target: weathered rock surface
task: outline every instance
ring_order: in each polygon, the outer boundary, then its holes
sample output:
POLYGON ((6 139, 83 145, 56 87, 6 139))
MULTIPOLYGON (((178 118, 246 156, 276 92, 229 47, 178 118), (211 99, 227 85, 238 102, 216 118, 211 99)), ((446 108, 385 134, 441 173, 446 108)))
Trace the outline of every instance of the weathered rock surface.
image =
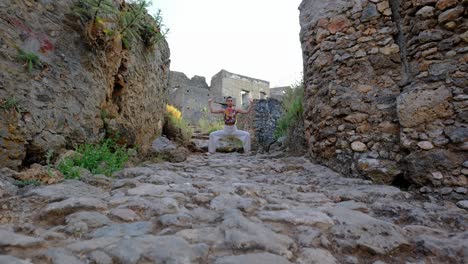
POLYGON ((303 55, 305 89, 304 116, 306 139, 310 155, 319 162, 347 175, 370 178, 378 183, 391 183, 400 178, 404 178, 407 184, 466 187, 468 183, 464 175, 453 175, 453 171, 461 170, 462 162, 468 159, 467 129, 468 125, 466 88, 468 84, 468 72, 465 35, 467 31, 466 2, 454 0, 401 1, 383 0, 329 1, 303 0, 300 6, 301 39, 303 55), (445 153, 444 166, 435 170, 425 169, 414 174, 414 157, 420 160, 415 163, 430 164, 435 156, 421 153, 421 150, 445 153), (426 177, 437 171, 445 175, 442 180, 426 177))
POLYGON ((424 193, 404 192, 394 187, 382 185, 372 185, 370 181, 347 178, 325 167, 314 164, 303 157, 276 158, 266 155, 247 156, 234 153, 209 156, 190 156, 186 162, 149 164, 144 167, 129 168, 117 173, 118 177, 109 188, 94 187, 80 181, 69 181, 43 187, 33 187, 26 193, 13 194, 1 202, 0 211, 0 263, 116 263, 227 263, 298 263, 303 264, 370 263, 463 263, 467 258, 468 224, 466 191, 462 188, 446 190, 428 190, 424 193), (438 201, 437 197, 448 196, 453 200, 438 201))
POLYGON ((0 264, 30 264, 33 262, 28 261, 13 257, 14 256, 0 255, 0 264))
POLYGON ((16 194, 18 190, 17 186, 14 185, 15 181, 14 182, 14 177, 17 173, 14 171, 7 168, 3 168, 1 169, 0 170, 0 198, 3 198, 11 196, 16 194))
POLYGON ((0 246, 1 248, 10 247, 14 247, 25 248, 39 246, 43 245, 45 241, 41 238, 37 238, 23 235, 14 233, 15 232, 10 232, 6 230, 1 230, 0 228, 0 246))
POLYGON ((72 13, 73 0, 66 0, 57 2, 43 1, 29 1, 25 4, 17 1, 6 0, 1 2, 0 15, 3 20, 0 30, 0 35, 4 36, 0 43, 0 80, 0 99, 17 101, 17 107, 9 109, 0 109, 0 165, 16 169, 21 165, 27 165, 45 160, 45 153, 53 149, 57 154, 67 146, 72 146, 76 143, 95 142, 101 139, 106 132, 120 135, 123 142, 130 146, 138 144, 143 152, 147 151, 153 138, 161 132, 164 109, 167 98, 167 86, 169 71, 169 50, 166 40, 161 41, 151 50, 146 49, 141 42, 131 44, 132 48, 127 50, 118 41, 106 50, 91 50, 85 39, 86 29, 72 13), (43 68, 29 71, 24 67, 25 62, 18 59, 18 49, 38 55, 43 68))
POLYGON ((279 256, 267 253, 259 253, 255 254, 249 254, 245 255, 233 256, 223 257, 216 260, 215 264, 235 264, 239 263, 252 264, 266 264, 271 263, 284 264, 288 264, 292 263, 288 261, 284 258, 279 256))

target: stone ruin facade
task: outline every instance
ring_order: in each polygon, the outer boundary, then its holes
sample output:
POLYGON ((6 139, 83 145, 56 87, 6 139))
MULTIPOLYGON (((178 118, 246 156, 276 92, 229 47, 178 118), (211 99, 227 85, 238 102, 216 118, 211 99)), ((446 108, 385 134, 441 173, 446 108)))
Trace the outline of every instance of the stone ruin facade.
POLYGON ((349 176, 365 175, 378 183, 393 184, 410 184, 440 186, 467 186, 468 162, 468 14, 466 0, 338 0, 332 1, 304 0, 300 6, 301 39, 304 63, 305 95, 304 103, 306 136, 310 153, 316 160, 349 176))
MULTIPOLYGON (((169 79, 169 91, 170 89, 169 103, 180 109, 185 119, 192 124, 197 124, 200 119, 204 118, 208 120, 212 120, 217 117, 208 113, 208 102, 209 98, 214 98, 216 102, 224 102, 225 97, 230 96, 234 98, 237 107, 247 107, 249 98, 256 99, 264 99, 268 97, 270 93, 269 82, 240 75, 229 72, 225 70, 222 70, 212 77, 210 87, 206 82, 205 78, 200 76, 194 76, 191 80, 182 72, 171 71, 169 79)), ((214 108, 219 107, 219 105, 213 104, 214 108)))

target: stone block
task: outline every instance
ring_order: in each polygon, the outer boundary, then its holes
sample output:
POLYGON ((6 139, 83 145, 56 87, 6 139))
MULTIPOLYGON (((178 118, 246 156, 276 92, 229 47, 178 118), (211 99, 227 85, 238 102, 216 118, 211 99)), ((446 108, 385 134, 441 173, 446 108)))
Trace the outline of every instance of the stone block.
POLYGON ((420 124, 433 121, 439 118, 447 118, 452 116, 454 112, 449 100, 452 96, 450 90, 444 87, 433 90, 415 89, 407 92, 405 92, 398 96, 397 101, 397 112, 400 124, 405 127, 414 127, 420 124))

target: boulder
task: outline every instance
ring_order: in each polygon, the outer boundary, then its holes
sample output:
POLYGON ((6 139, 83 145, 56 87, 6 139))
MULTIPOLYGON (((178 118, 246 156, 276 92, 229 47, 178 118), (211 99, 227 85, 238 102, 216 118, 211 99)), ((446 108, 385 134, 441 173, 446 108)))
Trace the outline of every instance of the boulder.
POLYGON ((182 162, 186 160, 189 154, 188 150, 184 147, 180 147, 175 143, 171 141, 167 138, 164 136, 160 136, 153 141, 152 146, 152 151, 153 155, 160 156, 167 160, 171 162, 182 162))

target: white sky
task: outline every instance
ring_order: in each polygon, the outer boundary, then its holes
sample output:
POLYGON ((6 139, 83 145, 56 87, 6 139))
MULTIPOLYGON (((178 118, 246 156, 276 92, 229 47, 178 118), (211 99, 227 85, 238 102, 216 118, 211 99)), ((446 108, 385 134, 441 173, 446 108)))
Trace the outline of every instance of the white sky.
POLYGON ((170 30, 167 38, 171 51, 171 70, 184 72, 190 79, 193 75, 205 76, 209 85, 211 77, 222 69, 235 73, 269 81, 270 87, 283 86, 293 84, 301 78, 302 66, 302 56, 299 38, 299 15, 298 6, 302 0, 153 0, 153 5, 150 9, 150 13, 155 14, 157 9, 162 9, 163 22, 170 30))

